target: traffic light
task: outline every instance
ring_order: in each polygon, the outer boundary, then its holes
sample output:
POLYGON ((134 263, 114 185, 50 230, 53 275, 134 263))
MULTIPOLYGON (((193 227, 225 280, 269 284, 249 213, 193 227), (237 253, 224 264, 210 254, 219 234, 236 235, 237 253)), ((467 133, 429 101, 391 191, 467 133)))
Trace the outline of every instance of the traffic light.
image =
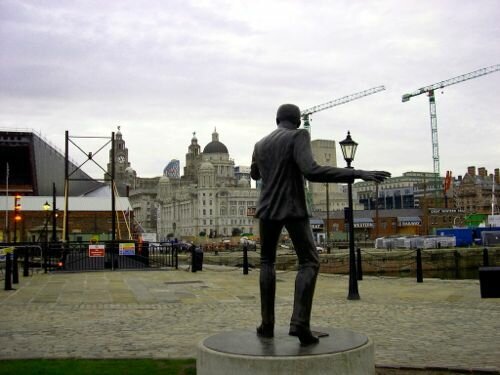
POLYGON ((20 199, 21 201, 21 195, 17 194, 15 195, 14 212, 14 220, 17 222, 22 220, 21 211, 21 204, 20 199))

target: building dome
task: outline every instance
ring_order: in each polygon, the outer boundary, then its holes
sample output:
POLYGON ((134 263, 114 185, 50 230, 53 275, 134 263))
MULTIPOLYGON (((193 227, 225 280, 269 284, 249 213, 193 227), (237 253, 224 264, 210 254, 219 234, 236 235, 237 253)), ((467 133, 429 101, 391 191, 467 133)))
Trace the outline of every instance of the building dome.
POLYGON ((203 151, 203 153, 207 154, 208 153, 223 153, 227 154, 228 152, 228 150, 226 146, 222 143, 218 141, 213 141, 208 144, 205 147, 203 151))
POLYGON ((219 140, 219 136, 215 129, 212 135, 212 141, 206 145, 203 151, 204 154, 215 153, 223 153, 228 154, 228 150, 226 146, 222 143, 219 140))

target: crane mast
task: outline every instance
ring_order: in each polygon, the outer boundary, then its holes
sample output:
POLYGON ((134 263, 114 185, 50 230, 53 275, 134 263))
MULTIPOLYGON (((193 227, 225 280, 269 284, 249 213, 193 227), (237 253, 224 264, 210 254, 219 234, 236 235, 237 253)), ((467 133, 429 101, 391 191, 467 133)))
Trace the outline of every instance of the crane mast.
POLYGON ((314 113, 340 105, 363 97, 385 90, 385 86, 378 86, 373 88, 356 93, 339 98, 325 103, 314 106, 305 110, 301 111, 301 115, 303 123, 304 128, 310 132, 310 123, 311 119, 310 116, 314 113))
POLYGON ((440 173, 440 164, 438 140, 436 106, 434 90, 439 89, 488 74, 495 72, 500 70, 500 64, 497 64, 449 79, 423 87, 413 92, 402 95, 402 102, 408 102, 412 97, 427 93, 429 100, 432 145, 433 165, 433 171, 435 175, 435 184, 434 188, 438 189, 438 181, 440 173))

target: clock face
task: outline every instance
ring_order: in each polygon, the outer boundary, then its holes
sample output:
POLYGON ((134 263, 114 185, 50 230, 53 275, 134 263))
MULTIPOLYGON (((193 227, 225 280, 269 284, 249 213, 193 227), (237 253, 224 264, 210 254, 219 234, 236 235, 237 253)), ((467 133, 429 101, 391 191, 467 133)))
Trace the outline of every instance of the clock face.
POLYGON ((125 161, 125 157, 124 155, 120 155, 117 157, 117 161, 120 163, 124 163, 125 161))

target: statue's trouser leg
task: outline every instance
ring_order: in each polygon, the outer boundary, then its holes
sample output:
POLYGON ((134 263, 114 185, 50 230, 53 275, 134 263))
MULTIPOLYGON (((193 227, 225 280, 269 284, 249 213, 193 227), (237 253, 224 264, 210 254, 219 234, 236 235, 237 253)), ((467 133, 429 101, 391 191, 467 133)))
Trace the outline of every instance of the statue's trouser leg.
POLYGON ((262 324, 269 327, 274 326, 275 318, 275 304, 276 282, 275 262, 276 260, 276 250, 280 234, 283 227, 282 223, 278 221, 262 220, 261 218, 260 223, 261 257, 260 284, 261 307, 262 324))
POLYGON ((319 259, 311 229, 309 219, 298 219, 287 221, 285 226, 291 237, 299 263, 299 267, 295 282, 294 304, 290 327, 301 327, 308 330, 310 329, 310 322, 313 298, 317 277, 319 270, 319 259))

